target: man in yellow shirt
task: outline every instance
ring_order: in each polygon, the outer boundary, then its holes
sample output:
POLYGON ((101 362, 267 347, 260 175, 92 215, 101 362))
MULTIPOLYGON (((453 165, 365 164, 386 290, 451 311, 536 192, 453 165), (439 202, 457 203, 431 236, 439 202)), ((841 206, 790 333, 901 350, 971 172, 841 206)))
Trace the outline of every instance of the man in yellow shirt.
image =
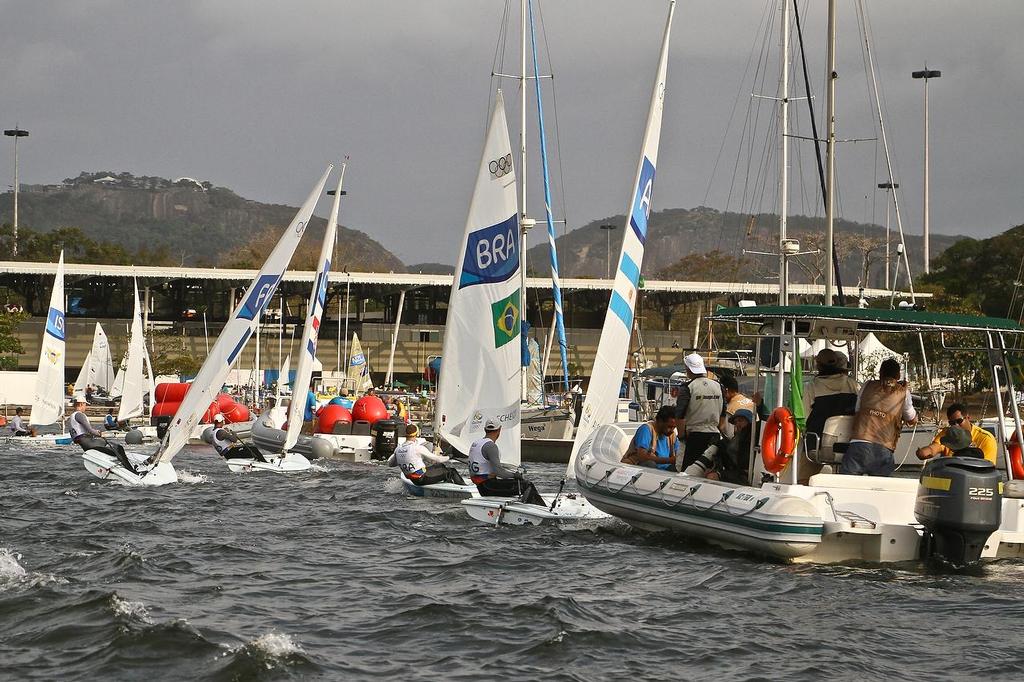
POLYGON ((933 441, 930 445, 919 448, 916 453, 919 459, 924 460, 929 459, 937 455, 946 456, 951 456, 952 452, 940 442, 950 428, 961 428, 971 434, 971 446, 979 449, 983 454, 985 459, 995 464, 997 453, 997 441, 993 435, 972 422, 966 406, 960 403, 953 403, 947 409, 947 415, 949 422, 949 426, 938 431, 933 441))

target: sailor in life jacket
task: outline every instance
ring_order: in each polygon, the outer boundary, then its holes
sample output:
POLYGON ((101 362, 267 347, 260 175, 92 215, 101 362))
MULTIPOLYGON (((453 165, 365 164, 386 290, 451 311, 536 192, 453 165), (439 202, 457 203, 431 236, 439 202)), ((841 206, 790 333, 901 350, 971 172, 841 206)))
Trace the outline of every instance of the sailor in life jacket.
POLYGON ((66 428, 74 443, 79 445, 84 451, 95 450, 115 457, 122 466, 133 473, 138 474, 143 473, 127 456, 120 444, 110 442, 101 436, 101 432, 92 427, 88 417, 85 413, 87 403, 85 397, 79 396, 75 398, 75 411, 67 418, 66 428))
POLYGON ((525 479, 519 470, 509 468, 500 461, 500 452, 496 442, 501 434, 501 423, 496 418, 488 418, 484 425, 485 436, 472 443, 469 453, 469 465, 471 479, 482 496, 509 497, 519 497, 521 501, 528 504, 547 505, 532 483, 525 479))
POLYGON ((879 379, 866 382, 858 398, 851 441, 839 467, 839 474, 883 476, 890 476, 895 469, 894 453, 904 422, 911 425, 917 422, 917 414, 912 404, 911 394, 905 382, 900 381, 901 367, 893 357, 882 362, 879 371, 879 379))
POLYGON ((387 462, 388 466, 398 466, 406 478, 417 485, 422 486, 446 482, 461 485, 467 485, 457 470, 447 465, 451 458, 431 452, 419 438, 419 428, 414 424, 408 424, 405 429, 405 442, 396 449, 387 462))
POLYGON ((266 459, 258 449, 240 441, 237 434, 225 427, 225 418, 221 413, 214 416, 214 424, 210 437, 210 443, 219 454, 226 459, 247 459, 267 463, 266 459))
POLYGON ((633 437, 626 452, 620 461, 624 463, 656 468, 664 470, 674 470, 680 447, 675 431, 676 427, 675 407, 666 405, 659 409, 654 419, 639 427, 633 437))

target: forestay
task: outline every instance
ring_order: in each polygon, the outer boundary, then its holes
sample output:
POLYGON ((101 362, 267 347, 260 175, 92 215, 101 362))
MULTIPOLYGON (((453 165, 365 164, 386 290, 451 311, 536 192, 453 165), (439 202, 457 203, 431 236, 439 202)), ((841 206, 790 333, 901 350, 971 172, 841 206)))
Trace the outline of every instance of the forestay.
MULTIPOLYGON (((308 392, 316 356, 319 329, 324 312, 331 265, 331 255, 336 236, 339 209, 346 164, 342 164, 334 200, 327 224, 318 263, 318 270, 313 285, 301 342, 292 396, 288 413, 288 427, 285 440, 282 447, 282 452, 288 452, 298 440, 303 422, 306 401, 305 397, 308 392)), ((287 381, 287 374, 278 379, 278 393, 282 382, 287 381)))
POLYGON ((123 421, 136 416, 142 415, 144 411, 144 386, 143 366, 145 347, 140 303, 137 280, 134 280, 134 306, 129 339, 126 367, 122 374, 123 380, 121 399, 118 415, 118 421, 123 421))
POLYGON ((521 304, 518 283, 520 270, 519 229, 515 175, 502 95, 499 89, 491 118, 451 289, 443 344, 444 364, 440 374, 435 415, 435 429, 460 452, 467 453, 472 442, 482 436, 485 422, 492 417, 502 424, 502 433, 498 441, 503 461, 517 464, 520 459, 520 405, 521 377, 520 316, 521 304))
POLYGON ((573 463, 583 443, 596 426, 613 422, 630 343, 641 266, 644 254, 661 131, 671 26, 675 2, 670 4, 641 153, 625 228, 623 242, 609 303, 596 355, 591 379, 584 403, 567 471, 567 477, 573 478, 573 463))
POLYGON ((186 444, 199 420, 222 386, 234 362, 255 330, 258 320, 271 300, 301 238, 311 215, 319 199, 333 165, 330 164, 274 248, 257 276, 245 292, 239 304, 226 324, 174 416, 158 454, 158 462, 169 461, 186 444))
POLYGON ((64 266, 63 251, 61 251, 51 296, 41 347, 30 419, 30 424, 42 426, 57 423, 63 416, 64 411, 65 377, 65 324, 64 301, 64 266))

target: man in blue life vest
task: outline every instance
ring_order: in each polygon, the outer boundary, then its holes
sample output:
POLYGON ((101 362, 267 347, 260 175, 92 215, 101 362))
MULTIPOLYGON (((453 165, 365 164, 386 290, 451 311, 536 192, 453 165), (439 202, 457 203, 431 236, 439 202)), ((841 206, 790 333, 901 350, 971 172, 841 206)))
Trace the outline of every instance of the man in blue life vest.
POLYGON ((658 411, 654 420, 641 425, 637 430, 621 462, 666 470, 675 469, 676 457, 681 449, 675 433, 676 425, 675 408, 671 406, 662 406, 658 411))

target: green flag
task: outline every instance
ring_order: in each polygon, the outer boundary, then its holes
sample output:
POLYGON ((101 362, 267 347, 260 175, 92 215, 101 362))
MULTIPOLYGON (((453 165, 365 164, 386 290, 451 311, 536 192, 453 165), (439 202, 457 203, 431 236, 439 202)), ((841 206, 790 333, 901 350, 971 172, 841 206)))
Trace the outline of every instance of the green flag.
MULTIPOLYGON (((790 400, 789 407, 794 417, 795 422, 801 432, 805 431, 806 417, 804 413, 803 398, 802 361, 798 351, 792 352, 792 359, 790 375, 790 400)), ((784 358, 780 358, 780 362, 784 362, 784 358)))
POLYGON ((509 296, 491 304, 493 323, 495 348, 500 348, 511 341, 518 337, 520 329, 520 291, 517 289, 509 296))

